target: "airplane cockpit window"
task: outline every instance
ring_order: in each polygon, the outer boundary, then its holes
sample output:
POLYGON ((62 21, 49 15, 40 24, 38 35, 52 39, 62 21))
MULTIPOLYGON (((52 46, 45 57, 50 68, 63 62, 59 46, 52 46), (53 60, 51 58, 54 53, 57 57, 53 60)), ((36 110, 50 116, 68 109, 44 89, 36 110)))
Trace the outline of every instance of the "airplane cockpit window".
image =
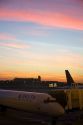
POLYGON ((43 103, 53 103, 57 101, 54 99, 50 99, 49 97, 43 101, 45 102, 43 103))

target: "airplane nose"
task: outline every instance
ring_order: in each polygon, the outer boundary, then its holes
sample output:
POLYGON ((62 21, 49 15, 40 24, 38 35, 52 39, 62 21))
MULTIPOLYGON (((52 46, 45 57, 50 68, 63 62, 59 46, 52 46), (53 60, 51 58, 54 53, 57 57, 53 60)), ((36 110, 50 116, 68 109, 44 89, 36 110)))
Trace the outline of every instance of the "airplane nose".
POLYGON ((53 109, 53 113, 58 116, 60 116, 64 114, 65 112, 64 108, 62 107, 60 103, 56 102, 54 105, 53 109))
POLYGON ((65 113, 64 109, 60 104, 59 106, 59 112, 58 110, 59 115, 63 115, 65 113))

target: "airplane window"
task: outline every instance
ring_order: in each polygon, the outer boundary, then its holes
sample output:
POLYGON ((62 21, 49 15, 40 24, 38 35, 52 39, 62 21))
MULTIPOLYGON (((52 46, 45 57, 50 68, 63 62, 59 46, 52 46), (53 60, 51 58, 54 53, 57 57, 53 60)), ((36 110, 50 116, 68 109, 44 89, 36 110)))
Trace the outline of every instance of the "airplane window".
POLYGON ((54 99, 50 99, 49 97, 43 101, 45 102, 43 103, 53 103, 57 101, 54 99))

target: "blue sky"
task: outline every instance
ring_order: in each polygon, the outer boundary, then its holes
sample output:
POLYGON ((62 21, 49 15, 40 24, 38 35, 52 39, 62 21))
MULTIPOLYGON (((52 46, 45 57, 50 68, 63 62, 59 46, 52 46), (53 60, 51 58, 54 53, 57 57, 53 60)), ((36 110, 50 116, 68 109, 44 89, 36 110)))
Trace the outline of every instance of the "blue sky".
POLYGON ((1 68, 0 73, 0 79, 12 79, 15 77, 36 77, 41 74, 42 78, 42 79, 51 80, 65 81, 65 76, 64 71, 65 69, 69 69, 72 74, 73 75, 76 82, 83 82, 83 14, 82 12, 83 2, 78 0, 46 0, 47 1, 41 0, 43 1, 35 0, 30 1, 22 0, 11 0, 13 1, 7 0, 2 0, 0 6, 0 64, 1 68))

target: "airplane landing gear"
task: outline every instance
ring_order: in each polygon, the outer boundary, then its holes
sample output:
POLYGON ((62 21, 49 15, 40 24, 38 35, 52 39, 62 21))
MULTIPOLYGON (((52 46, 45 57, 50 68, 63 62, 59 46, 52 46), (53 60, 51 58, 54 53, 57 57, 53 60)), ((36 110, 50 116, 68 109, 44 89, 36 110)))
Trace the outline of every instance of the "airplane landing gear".
POLYGON ((56 125, 56 118, 52 118, 52 125, 56 125))

